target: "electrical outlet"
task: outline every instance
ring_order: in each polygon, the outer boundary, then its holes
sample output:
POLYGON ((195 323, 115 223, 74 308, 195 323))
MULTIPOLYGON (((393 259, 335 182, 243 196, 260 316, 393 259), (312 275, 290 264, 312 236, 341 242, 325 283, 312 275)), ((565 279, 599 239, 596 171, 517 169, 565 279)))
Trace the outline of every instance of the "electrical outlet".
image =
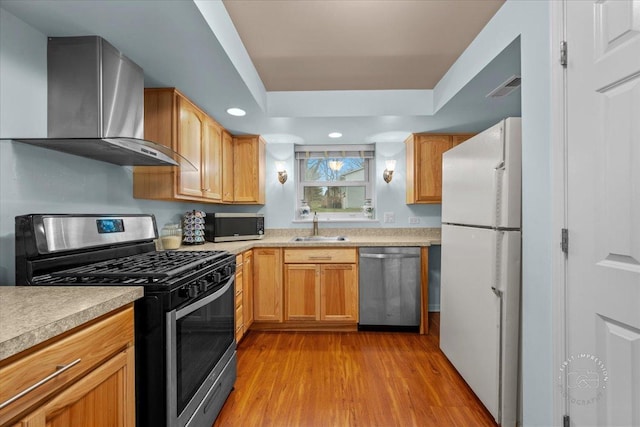
POLYGON ((384 215, 384 223, 395 223, 395 213, 393 212, 385 212, 384 215))
POLYGON ((408 220, 409 224, 419 224, 420 222, 420 218, 418 217, 409 217, 408 220))

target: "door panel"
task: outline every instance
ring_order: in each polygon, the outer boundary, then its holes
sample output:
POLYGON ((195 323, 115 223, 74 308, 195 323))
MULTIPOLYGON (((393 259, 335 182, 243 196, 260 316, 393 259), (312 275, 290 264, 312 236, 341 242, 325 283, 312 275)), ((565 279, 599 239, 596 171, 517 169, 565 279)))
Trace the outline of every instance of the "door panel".
POLYGON ((603 404, 603 409, 598 416, 598 425, 626 426, 636 426, 639 418, 638 407, 634 409, 628 405, 630 397, 640 396, 640 367, 638 362, 640 358, 640 331, 618 323, 599 315, 596 320, 596 354, 601 356, 604 361, 602 366, 595 365, 599 368, 595 371, 599 376, 598 380, 604 380, 613 386, 604 385, 603 391, 607 389, 608 398, 603 404), (612 405, 608 409, 606 405, 612 405))
POLYGON ((324 264, 320 266, 321 278, 321 300, 320 316, 321 320, 329 320, 357 322, 358 318, 357 311, 358 304, 357 285, 357 273, 355 264, 324 264))
POLYGON ((570 245, 567 258, 566 295, 567 353, 561 369, 560 380, 564 382, 567 411, 574 426, 640 426, 640 221, 640 59, 640 1, 617 0, 613 1, 567 1, 567 41, 570 51, 567 73, 567 221, 570 245))
POLYGON ((178 98, 179 119, 178 130, 178 153, 182 155, 198 168, 197 170, 188 170, 180 169, 180 173, 178 179, 178 193, 183 195, 202 197, 201 180, 201 163, 202 131, 203 125, 201 117, 199 113, 194 106, 184 99, 178 98))
POLYGON ((285 278, 284 282, 285 286, 286 316, 285 320, 318 320, 320 311, 319 290, 320 268, 314 264, 285 264, 285 278))

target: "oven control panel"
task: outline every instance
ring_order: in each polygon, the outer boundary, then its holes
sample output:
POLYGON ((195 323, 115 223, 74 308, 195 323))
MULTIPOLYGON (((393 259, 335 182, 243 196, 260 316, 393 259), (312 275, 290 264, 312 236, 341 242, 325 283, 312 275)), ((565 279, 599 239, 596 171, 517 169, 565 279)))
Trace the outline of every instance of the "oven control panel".
POLYGON ((193 299, 199 297, 205 293, 218 288, 226 284, 229 279, 235 275, 235 259, 231 256, 228 261, 222 265, 218 265, 212 270, 207 272, 203 271, 201 276, 192 280, 179 288, 178 293, 179 297, 186 299, 193 299))

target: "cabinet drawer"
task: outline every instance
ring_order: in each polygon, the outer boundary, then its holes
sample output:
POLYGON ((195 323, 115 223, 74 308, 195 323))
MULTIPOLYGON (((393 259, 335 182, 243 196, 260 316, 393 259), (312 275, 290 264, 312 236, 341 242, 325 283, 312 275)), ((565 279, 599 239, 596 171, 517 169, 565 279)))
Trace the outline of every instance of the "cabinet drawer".
POLYGON ((240 326, 243 325, 243 311, 242 307, 238 307, 237 309, 236 307, 235 318, 235 322, 236 326, 240 326))
POLYGON ((236 309, 242 306, 243 302, 243 299, 242 292, 235 294, 235 305, 236 309))
POLYGON ((52 342, 44 346, 39 346, 34 350, 27 350, 8 363, 0 367, 0 376, 2 383, 0 390, 0 405, 31 387, 33 389, 0 409, 0 426, 15 417, 87 373, 106 360, 129 346, 133 345, 134 335, 133 308, 130 306, 124 310, 67 334, 61 338, 54 338, 52 342), (34 387, 38 383, 42 384, 34 387))
POLYGON ((242 283, 243 281, 241 276, 239 280, 237 275, 236 277, 235 288, 235 295, 237 296, 242 294, 243 290, 243 285, 242 283))
POLYGON ((294 248, 296 249, 285 249, 284 254, 284 263, 355 263, 357 258, 356 251, 354 248, 326 248, 300 249, 294 248))

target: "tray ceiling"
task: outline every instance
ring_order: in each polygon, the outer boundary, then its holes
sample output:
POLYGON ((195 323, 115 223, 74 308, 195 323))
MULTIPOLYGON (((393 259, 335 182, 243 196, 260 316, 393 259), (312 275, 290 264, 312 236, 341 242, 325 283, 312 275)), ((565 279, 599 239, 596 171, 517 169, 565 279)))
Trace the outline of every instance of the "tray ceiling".
POLYGON ((267 91, 364 90, 432 89, 505 1, 499 0, 440 1, 436 0, 388 0, 366 1, 326 0, 321 1, 277 0, 252 1, 242 0, 224 0, 223 2, 267 91))

